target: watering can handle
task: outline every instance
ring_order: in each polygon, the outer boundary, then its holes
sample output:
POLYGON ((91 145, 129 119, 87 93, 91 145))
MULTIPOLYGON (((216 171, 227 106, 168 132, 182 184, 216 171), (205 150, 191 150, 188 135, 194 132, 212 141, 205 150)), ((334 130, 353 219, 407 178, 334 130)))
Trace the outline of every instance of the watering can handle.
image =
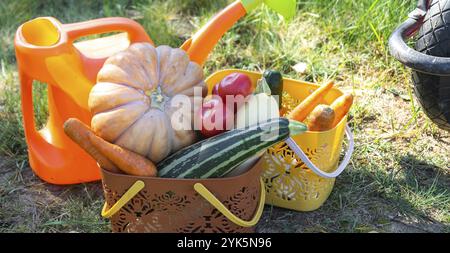
MULTIPOLYGON (((69 43, 73 45, 74 41, 79 38, 84 36, 114 32, 127 32, 130 43, 143 42, 147 42, 153 45, 154 44, 140 24, 128 18, 114 17, 103 18, 82 22, 62 25, 62 28, 66 35, 69 43)), ((79 50, 75 49, 80 53, 82 61, 84 62, 84 72, 88 79, 95 83, 96 77, 99 70, 103 65, 106 58, 92 58, 83 54, 79 50)))
POLYGON ((63 24, 62 27, 67 34, 69 42, 73 42, 77 39, 84 36, 106 33, 111 32, 125 32, 128 34, 130 42, 148 42, 154 44, 140 24, 132 20, 127 18, 117 17, 111 17, 109 18, 102 18, 83 22, 67 24, 63 24))
POLYGON ((209 54, 213 49, 223 35, 241 18, 261 4, 264 3, 274 10, 282 15, 289 20, 295 15, 296 5, 296 0, 237 0, 228 6, 214 17, 191 38, 180 47, 187 52, 191 60, 201 65, 203 65, 209 54))
POLYGON ((33 102, 33 98, 32 87, 33 79, 21 72, 19 72, 19 77, 21 85, 21 100, 23 121, 25 133, 26 137, 35 142, 39 135, 36 130, 34 117, 33 102))
POLYGON ((21 71, 19 71, 19 75, 21 88, 21 101, 24 130, 26 137, 29 141, 28 145, 30 149, 36 148, 34 152, 39 152, 39 155, 48 157, 47 162, 51 164, 56 164, 61 162, 60 158, 62 154, 60 149, 53 145, 48 142, 44 138, 36 129, 34 114, 33 103, 33 91, 32 93, 33 81, 34 79, 30 77, 21 71))
POLYGON ((410 37, 422 26, 423 20, 428 10, 429 4, 429 0, 419 0, 418 6, 414 11, 409 14, 409 18, 399 26, 396 29, 389 38, 389 48, 391 55, 406 66, 411 68, 417 71, 435 75, 443 75, 450 76, 450 58, 432 56, 417 51, 409 47, 405 41, 406 39, 410 37))
POLYGON ((341 163, 335 171, 331 173, 325 172, 318 168, 314 164, 290 136, 286 141, 288 145, 295 153, 305 164, 306 166, 319 176, 326 178, 335 178, 340 175, 348 164, 350 160, 352 154, 354 150, 354 142, 353 135, 350 128, 346 125, 345 131, 348 141, 348 146, 347 151, 341 163))

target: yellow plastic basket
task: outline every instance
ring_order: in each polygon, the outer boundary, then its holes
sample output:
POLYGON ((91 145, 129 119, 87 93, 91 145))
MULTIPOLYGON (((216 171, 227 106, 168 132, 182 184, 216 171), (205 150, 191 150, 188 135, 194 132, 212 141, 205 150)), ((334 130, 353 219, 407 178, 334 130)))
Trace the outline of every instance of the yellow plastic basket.
MULTIPOLYGON (((346 126, 347 118, 346 117, 334 128, 328 131, 320 132, 308 131, 292 138, 271 148, 264 154, 262 163, 263 171, 262 177, 265 183, 266 193, 266 203, 285 208, 301 211, 312 211, 320 207, 327 199, 333 188, 335 179, 345 168, 348 164, 353 151, 353 138, 350 129, 346 126), (348 148, 341 164, 338 166, 343 141, 344 133, 348 136, 348 148)), ((284 78, 283 89, 288 95, 283 101, 284 106, 290 110, 320 86, 315 84, 284 78)), ((239 72, 247 74, 254 83, 261 78, 261 73, 232 69, 216 72, 207 78, 206 82, 210 88, 232 72, 239 72)), ((328 105, 343 93, 334 87, 323 99, 328 105)))

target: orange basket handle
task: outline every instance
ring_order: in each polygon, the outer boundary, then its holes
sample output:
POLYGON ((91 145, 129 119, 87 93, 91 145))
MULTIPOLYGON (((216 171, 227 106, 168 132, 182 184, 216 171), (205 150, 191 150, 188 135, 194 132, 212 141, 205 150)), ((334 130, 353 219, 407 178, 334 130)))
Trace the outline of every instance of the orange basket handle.
POLYGON ((125 32, 128 34, 130 42, 148 42, 153 44, 153 42, 140 24, 132 20, 127 18, 117 17, 111 17, 109 18, 102 18, 88 21, 62 25, 62 29, 66 32, 69 42, 73 43, 77 39, 84 36, 113 32, 125 32))

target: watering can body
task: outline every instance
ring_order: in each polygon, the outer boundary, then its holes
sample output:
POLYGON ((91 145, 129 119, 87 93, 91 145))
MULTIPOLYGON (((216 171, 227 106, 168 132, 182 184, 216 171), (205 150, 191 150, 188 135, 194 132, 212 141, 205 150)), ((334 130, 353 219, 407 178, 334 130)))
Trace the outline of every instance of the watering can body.
MULTIPOLYGON (((68 118, 77 118, 90 126, 91 115, 87 103, 90 90, 96 81, 96 76, 106 59, 115 53, 125 49, 132 43, 139 42, 147 42, 154 44, 140 25, 132 20, 124 18, 105 18, 85 22, 69 24, 62 24, 54 18, 46 17, 32 20, 19 27, 15 37, 15 47, 21 85, 21 92, 23 119, 30 164, 35 173, 42 179, 53 184, 71 184, 100 180, 100 172, 95 161, 64 134, 63 125, 68 118), (48 103, 49 117, 46 126, 37 132, 34 120, 32 86, 34 80, 48 84, 48 103), (126 32, 118 35, 74 43, 78 38, 86 36, 111 32, 126 32)), ((242 17, 261 4, 265 4, 289 19, 295 11, 296 0, 237 0, 216 15, 180 47, 185 50, 192 61, 202 65, 221 37, 242 17)))
POLYGON ((95 83, 97 73, 108 56, 125 49, 132 42, 148 42, 153 43, 140 25, 131 20, 123 18, 107 18, 72 24, 62 24, 56 19, 49 17, 33 19, 25 23, 18 28, 15 38, 15 46, 20 82, 24 130, 27 144, 30 164, 34 172, 43 180, 55 184, 70 184, 93 181, 100 179, 100 173, 95 161, 90 157, 64 134, 63 125, 68 118, 75 117, 90 125, 91 116, 87 106, 88 96, 91 88, 95 83), (44 128, 37 130, 34 118, 32 87, 35 80, 47 84, 49 118, 44 128), (100 34, 109 32, 127 32, 106 37, 74 43, 76 39, 89 35, 100 34))

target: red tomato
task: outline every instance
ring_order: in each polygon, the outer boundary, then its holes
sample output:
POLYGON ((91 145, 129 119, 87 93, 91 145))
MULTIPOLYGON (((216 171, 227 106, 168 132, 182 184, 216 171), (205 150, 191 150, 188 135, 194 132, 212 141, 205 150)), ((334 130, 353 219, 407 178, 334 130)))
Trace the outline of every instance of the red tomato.
POLYGON ((200 111, 201 123, 201 132, 203 136, 207 137, 211 137, 229 130, 233 127, 234 123, 234 114, 233 110, 229 109, 218 99, 212 99, 204 102, 200 111))
MULTIPOLYGON (((224 104, 228 104, 226 98, 231 95, 234 96, 241 95, 241 98, 244 98, 253 93, 253 88, 252 83, 250 79, 247 75, 240 73, 236 72, 228 75, 222 79, 218 86, 218 95, 221 97, 224 104)), ((234 108, 234 112, 236 112, 239 105, 242 105, 243 103, 235 103, 234 108)))
POLYGON ((212 90, 212 95, 219 95, 218 89, 219 85, 220 84, 216 84, 216 86, 215 84, 212 90))

